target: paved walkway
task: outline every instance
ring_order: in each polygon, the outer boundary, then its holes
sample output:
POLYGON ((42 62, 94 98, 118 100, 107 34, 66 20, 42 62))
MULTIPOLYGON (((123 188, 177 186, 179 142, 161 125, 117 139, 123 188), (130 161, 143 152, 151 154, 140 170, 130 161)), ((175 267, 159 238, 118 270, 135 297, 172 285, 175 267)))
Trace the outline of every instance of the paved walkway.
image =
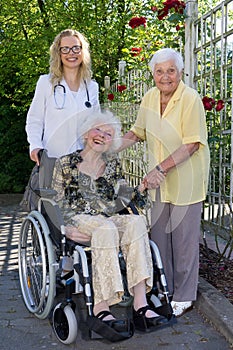
MULTIPOLYGON (((137 333, 130 339, 126 341, 117 343, 111 343, 101 340, 91 340, 84 337, 84 332, 80 331, 75 344, 68 345, 64 345, 58 341, 53 332, 49 319, 45 320, 39 320, 27 311, 22 300, 19 284, 18 273, 18 261, 17 254, 18 236, 22 220, 25 214, 20 211, 17 204, 19 200, 18 196, 11 197, 0 195, 0 305, 0 335, 1 343, 0 348, 3 350, 25 350, 54 349, 58 350, 69 349, 91 350, 98 349, 127 349, 156 350, 160 349, 165 350, 179 350, 183 349, 188 350, 230 350, 233 343, 233 306, 220 294, 213 288, 203 280, 200 281, 199 292, 199 296, 194 309, 182 317, 178 319, 177 323, 167 328, 161 329, 149 334, 141 334, 137 333)), ((125 309, 117 307, 117 313, 125 313, 125 309)))

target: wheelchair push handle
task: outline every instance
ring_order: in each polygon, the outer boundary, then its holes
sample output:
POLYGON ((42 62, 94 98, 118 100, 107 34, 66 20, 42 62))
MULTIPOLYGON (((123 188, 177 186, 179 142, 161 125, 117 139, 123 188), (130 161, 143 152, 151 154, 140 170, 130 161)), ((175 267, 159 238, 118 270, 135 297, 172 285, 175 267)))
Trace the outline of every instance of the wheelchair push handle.
POLYGON ((37 154, 39 162, 39 164, 40 164, 44 150, 45 149, 40 149, 37 154))

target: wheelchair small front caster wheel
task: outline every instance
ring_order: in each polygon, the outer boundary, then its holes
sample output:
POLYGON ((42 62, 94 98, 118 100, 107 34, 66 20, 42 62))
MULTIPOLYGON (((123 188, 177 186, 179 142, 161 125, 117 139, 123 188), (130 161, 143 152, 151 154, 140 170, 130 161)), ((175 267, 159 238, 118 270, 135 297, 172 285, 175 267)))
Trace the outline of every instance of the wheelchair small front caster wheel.
POLYGON ((76 317, 74 312, 70 305, 68 304, 64 306, 61 302, 55 308, 53 312, 53 316, 52 321, 53 325, 53 329, 56 335, 60 342, 64 344, 70 344, 74 342, 77 336, 78 326, 76 317))

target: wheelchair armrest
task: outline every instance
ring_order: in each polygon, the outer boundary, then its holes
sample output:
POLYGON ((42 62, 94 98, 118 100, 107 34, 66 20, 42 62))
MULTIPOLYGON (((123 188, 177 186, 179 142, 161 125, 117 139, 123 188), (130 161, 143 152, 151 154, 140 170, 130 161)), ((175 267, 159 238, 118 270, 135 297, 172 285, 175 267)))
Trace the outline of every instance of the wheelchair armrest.
POLYGON ((54 197, 57 193, 58 192, 52 189, 46 188, 37 188, 39 189, 35 189, 34 191, 38 196, 46 198, 50 198, 54 197))

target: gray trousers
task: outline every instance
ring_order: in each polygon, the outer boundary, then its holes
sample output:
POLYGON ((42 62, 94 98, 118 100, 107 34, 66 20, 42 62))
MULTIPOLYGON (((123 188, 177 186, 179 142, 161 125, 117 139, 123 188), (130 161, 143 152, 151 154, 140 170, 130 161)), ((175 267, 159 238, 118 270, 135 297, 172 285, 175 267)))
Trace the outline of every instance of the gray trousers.
POLYGON ((153 202, 153 207, 151 213, 151 239, 157 244, 160 251, 162 261, 168 285, 169 291, 175 301, 196 301, 197 293, 199 266, 199 251, 200 229, 201 212, 202 208, 202 202, 186 206, 178 206, 167 203, 161 203, 160 198, 160 192, 157 190, 156 202, 153 202))

